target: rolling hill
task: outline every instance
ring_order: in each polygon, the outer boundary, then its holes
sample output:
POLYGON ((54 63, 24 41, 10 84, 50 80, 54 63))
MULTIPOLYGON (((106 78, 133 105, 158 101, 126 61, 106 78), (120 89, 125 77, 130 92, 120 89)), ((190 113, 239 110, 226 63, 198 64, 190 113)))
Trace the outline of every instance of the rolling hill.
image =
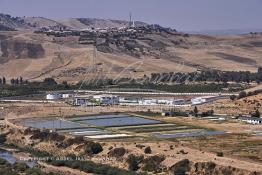
MULTIPOLYGON (((93 44, 82 44, 78 42, 82 36, 68 36, 58 37, 41 33, 34 33, 33 31, 42 27, 49 26, 55 27, 64 26, 71 28, 83 29, 91 26, 104 27, 117 27, 128 25, 126 21, 112 20, 69 19, 57 21, 38 17, 14 18, 10 16, 0 15, 0 24, 10 29, 15 29, 18 31, 4 31, 0 32, 0 76, 5 76, 8 78, 12 78, 21 76, 30 80, 40 80, 48 77, 52 77, 59 81, 66 80, 72 82, 76 82, 92 76, 104 77, 106 76, 115 78, 124 77, 141 77, 145 74, 148 75, 155 72, 191 72, 200 69, 212 68, 213 69, 236 71, 256 71, 258 67, 262 65, 262 34, 259 33, 253 34, 225 36, 211 36, 195 34, 189 35, 174 30, 170 31, 163 28, 146 28, 140 32, 131 35, 111 34, 101 37, 97 49, 95 63, 93 61, 93 55, 94 53, 93 44), (94 64, 96 65, 97 70, 95 74, 91 71, 94 64)), ((146 26, 146 23, 138 22, 139 25, 146 26)))

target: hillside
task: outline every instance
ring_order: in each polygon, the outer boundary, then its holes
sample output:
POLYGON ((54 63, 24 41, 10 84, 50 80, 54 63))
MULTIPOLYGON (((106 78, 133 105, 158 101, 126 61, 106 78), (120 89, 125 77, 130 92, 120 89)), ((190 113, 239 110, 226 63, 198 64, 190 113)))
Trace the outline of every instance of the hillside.
MULTIPOLYGON (((84 29, 93 27, 98 28, 115 28, 124 27, 128 26, 129 22, 128 21, 118 20, 103 19, 89 18, 72 18, 70 19, 58 20, 60 23, 66 26, 71 29, 84 29)), ((143 26, 147 25, 146 23, 138 21, 135 21, 135 25, 138 26, 143 26)))
MULTIPOLYGON (((9 15, 0 13, 0 30, 23 30, 28 29, 33 30, 37 30, 44 27, 46 28, 55 29, 60 29, 60 28, 77 30, 95 27, 96 28, 103 28, 124 27, 128 26, 129 22, 128 21, 120 20, 105 19, 87 18, 76 18, 60 19, 58 20, 54 19, 50 19, 42 17, 13 17, 9 15)), ((143 26, 147 25, 146 23, 138 21, 135 21, 135 25, 138 26, 143 26)))
POLYGON ((0 31, 3 30, 3 31, 8 30, 6 31, 13 30, 14 30, 18 28, 22 28, 25 29, 30 27, 20 18, 18 17, 10 17, 12 16, 5 14, 1 14, 0 12, 0 31))
POLYGON ((92 32, 84 31, 71 34, 43 33, 35 33, 32 31, 45 26, 53 26, 54 28, 64 26, 71 28, 83 29, 94 25, 103 27, 107 26, 112 27, 126 25, 126 22, 115 20, 95 20, 96 22, 86 19, 74 19, 59 21, 50 20, 45 18, 14 18, 10 16, 1 15, 1 25, 18 31, 6 31, 0 32, 0 67, 1 71, 0 76, 5 76, 9 78, 22 76, 27 79, 32 80, 40 80, 47 77, 52 77, 60 81, 65 80, 75 82, 93 76, 93 64, 97 67, 96 76, 116 78, 123 77, 141 77, 145 74, 147 75, 158 72, 191 72, 201 69, 210 68, 222 70, 239 71, 257 71, 257 68, 262 65, 262 33, 251 34, 230 36, 219 36, 189 35, 155 25, 143 26, 144 23, 131 30, 110 30, 104 33, 104 31, 98 32, 96 37, 92 32), (95 64, 93 58, 94 51, 93 46, 96 41, 96 52, 95 64))

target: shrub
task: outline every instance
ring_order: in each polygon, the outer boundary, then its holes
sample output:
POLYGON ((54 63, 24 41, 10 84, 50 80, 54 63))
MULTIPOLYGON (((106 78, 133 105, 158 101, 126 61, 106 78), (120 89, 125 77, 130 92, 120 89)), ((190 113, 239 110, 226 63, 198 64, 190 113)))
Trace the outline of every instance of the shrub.
POLYGON ((175 174, 173 175, 185 175, 187 171, 188 172, 190 169, 190 161, 187 159, 183 159, 185 160, 182 160, 178 162, 171 167, 171 171, 175 174))
POLYGON ((147 154, 151 154, 152 152, 151 148, 149 147, 151 146, 149 146, 145 148, 144 153, 147 154))
MULTIPOLYGON (((128 170, 121 169, 107 165, 95 163, 91 161, 72 161, 74 162, 68 161, 59 161, 59 165, 63 164, 62 165, 64 166, 77 169, 81 171, 83 171, 87 173, 97 174, 104 175, 136 175, 136 173, 127 171, 128 170)), ((57 165, 56 160, 54 160, 50 163, 53 165, 57 165)))
POLYGON ((247 96, 247 93, 245 91, 241 91, 238 96, 238 100, 239 99, 243 98, 247 96))
POLYGON ((135 154, 130 154, 127 159, 126 162, 127 160, 128 165, 128 169, 132 171, 136 171, 140 168, 139 165, 144 159, 145 158, 141 155, 139 156, 133 155, 135 154))
POLYGON ((6 141, 6 135, 2 135, 4 134, 0 135, 0 144, 7 142, 6 141))
POLYGON ((36 168, 29 168, 31 169, 27 169, 25 173, 27 174, 25 175, 52 175, 53 174, 54 175, 54 173, 52 173, 44 174, 40 169, 36 168))
POLYGON ((256 111, 252 113, 251 112, 251 117, 260 118, 260 113, 258 109, 256 109, 256 111))
POLYGON ((126 154, 126 149, 122 147, 118 148, 116 148, 109 151, 108 154, 109 156, 113 156, 114 157, 119 158, 123 156, 124 156, 125 152, 126 154))
POLYGON ((88 142, 86 146, 85 147, 85 153, 90 154, 88 155, 97 154, 103 151, 103 149, 101 145, 99 143, 95 142, 88 142))
POLYGON ((0 165, 4 165, 8 164, 8 161, 2 158, 0 158, 0 165))
POLYGON ((207 162, 205 166, 207 168, 205 169, 211 170, 215 169, 216 165, 214 162, 207 162))
POLYGON ((61 135, 57 133, 52 132, 52 133, 47 130, 39 131, 41 130, 34 130, 33 135, 29 138, 33 139, 31 140, 40 139, 41 141, 46 140, 50 140, 54 141, 61 142, 65 139, 65 136, 63 135, 61 135))
POLYGON ((160 156, 154 155, 156 156, 152 156, 150 157, 145 160, 144 161, 144 165, 143 170, 145 171, 158 173, 162 171, 162 169, 161 162, 165 160, 165 157, 164 156, 160 156))
POLYGON ((236 95, 231 95, 230 98, 230 100, 234 101, 236 99, 236 95))
POLYGON ((136 144, 136 147, 141 149, 145 147, 145 145, 138 144, 137 146, 136 144))
POLYGON ((15 170, 19 172, 24 172, 29 168, 27 164, 25 163, 14 163, 14 165, 13 165, 15 170))

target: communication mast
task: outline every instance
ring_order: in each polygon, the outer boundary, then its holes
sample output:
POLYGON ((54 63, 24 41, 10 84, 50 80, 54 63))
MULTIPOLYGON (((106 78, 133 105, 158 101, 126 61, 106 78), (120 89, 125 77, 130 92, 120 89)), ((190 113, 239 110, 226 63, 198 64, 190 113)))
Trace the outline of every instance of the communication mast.
POLYGON ((132 27, 132 12, 129 12, 129 27, 132 27))

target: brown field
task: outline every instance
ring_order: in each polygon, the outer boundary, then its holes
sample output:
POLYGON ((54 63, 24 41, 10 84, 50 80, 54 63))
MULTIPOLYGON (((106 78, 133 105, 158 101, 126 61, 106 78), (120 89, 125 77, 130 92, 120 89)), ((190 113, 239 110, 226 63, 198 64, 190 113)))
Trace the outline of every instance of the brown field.
POLYGON ((98 73, 95 75, 90 74, 90 65, 92 65, 93 50, 93 46, 89 45, 80 45, 77 43, 78 37, 68 37, 54 38, 38 34, 34 34, 31 32, 17 32, 0 32, 0 36, 8 36, 8 42, 13 43, 29 43, 40 44, 44 50, 44 56, 39 55, 37 59, 28 58, 26 55, 27 50, 22 51, 20 56, 16 55, 15 51, 10 50, 11 54, 7 58, 3 57, 4 61, 0 61, 1 76, 5 76, 9 78, 22 76, 30 80, 38 80, 47 77, 53 77, 59 81, 67 80, 73 82, 92 76, 101 76, 116 77, 120 76, 127 77, 133 76, 138 77, 155 72, 191 72, 197 70, 198 67, 215 68, 222 70, 233 70, 237 71, 241 70, 256 71, 258 66, 262 64, 261 58, 262 50, 260 46, 253 43, 262 41, 262 36, 258 34, 254 36, 249 35, 220 37, 209 37, 198 35, 190 35, 190 37, 174 36, 170 36, 168 41, 164 37, 157 35, 148 36, 148 37, 162 42, 171 45, 171 41, 176 41, 180 38, 183 42, 176 46, 169 46, 167 50, 171 56, 169 58, 165 57, 154 58, 150 56, 143 56, 138 58, 122 53, 107 53, 97 52, 96 62, 98 64, 98 73))
POLYGON ((255 111, 255 110, 258 106, 259 111, 262 112, 261 106, 260 108, 259 105, 262 104, 262 94, 258 94, 258 95, 251 96, 233 101, 229 100, 230 99, 219 100, 215 102, 206 104, 199 106, 200 111, 210 110, 212 109, 216 112, 214 113, 226 114, 234 116, 236 116, 239 114, 248 114, 255 111))

